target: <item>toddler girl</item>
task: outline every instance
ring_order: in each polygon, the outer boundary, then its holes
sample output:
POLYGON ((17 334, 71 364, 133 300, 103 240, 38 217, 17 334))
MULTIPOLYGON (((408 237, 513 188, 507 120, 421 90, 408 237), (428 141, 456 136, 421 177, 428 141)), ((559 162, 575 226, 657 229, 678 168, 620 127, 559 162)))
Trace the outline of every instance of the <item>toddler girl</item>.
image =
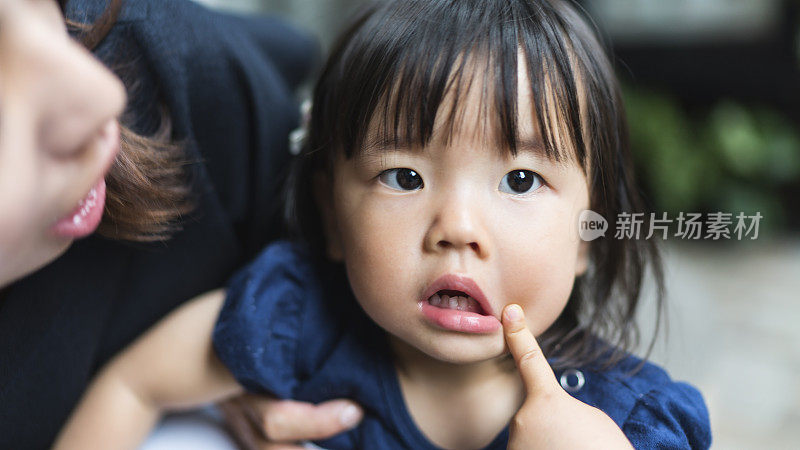
POLYGON ((61 446, 134 441, 144 435, 163 409, 188 407, 247 390, 313 402, 348 396, 364 406, 365 418, 357 428, 318 444, 328 448, 447 448, 709 447, 711 431, 701 394, 687 384, 672 382, 663 370, 625 353, 635 340, 633 320, 646 264, 652 264, 660 281, 657 253, 646 241, 601 239, 590 243, 578 239, 577 217, 586 208, 612 218, 622 211, 641 211, 634 184, 619 93, 610 64, 590 27, 571 6, 558 0, 400 0, 379 3, 369 8, 342 37, 317 83, 306 143, 294 170, 288 214, 299 239, 271 245, 222 292, 209 293, 176 311, 103 370, 61 436, 61 446))

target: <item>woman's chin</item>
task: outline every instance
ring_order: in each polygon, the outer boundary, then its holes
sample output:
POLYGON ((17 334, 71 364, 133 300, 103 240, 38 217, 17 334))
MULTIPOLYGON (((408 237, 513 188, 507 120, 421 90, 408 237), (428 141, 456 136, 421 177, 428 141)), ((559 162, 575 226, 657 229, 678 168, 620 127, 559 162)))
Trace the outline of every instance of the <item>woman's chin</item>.
POLYGON ((13 272, 2 275, 7 280, 0 280, 0 287, 5 284, 18 280, 38 270, 54 261, 64 254, 73 243, 74 239, 60 236, 55 236, 49 235, 36 243, 37 247, 36 249, 21 252, 26 257, 17 259, 20 263, 11 268, 13 272))

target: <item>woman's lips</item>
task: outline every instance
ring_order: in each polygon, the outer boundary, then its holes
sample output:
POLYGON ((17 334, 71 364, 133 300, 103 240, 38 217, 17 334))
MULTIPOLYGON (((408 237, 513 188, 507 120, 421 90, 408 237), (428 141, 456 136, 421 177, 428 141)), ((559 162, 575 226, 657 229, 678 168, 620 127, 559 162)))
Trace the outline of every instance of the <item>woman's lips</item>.
POLYGON ((106 194, 106 187, 104 179, 102 177, 99 182, 92 188, 85 198, 81 200, 76 208, 67 216, 57 222, 52 229, 54 234, 61 236, 75 239, 87 236, 94 232, 100 224, 104 210, 106 194))
POLYGON ((99 146, 104 159, 100 176, 98 181, 90 190, 84 198, 80 200, 72 212, 55 223, 51 229, 52 233, 58 236, 75 239, 85 237, 93 233, 100 224, 105 207, 106 193, 105 175, 113 163, 120 148, 120 128, 115 118, 111 119, 101 128, 94 144, 99 146))
POLYGON ((499 320, 493 316, 492 307, 478 285, 470 278, 462 275, 446 274, 436 279, 426 290, 419 302, 419 307, 424 317, 434 325, 447 330, 469 333, 493 333, 502 327, 499 320))

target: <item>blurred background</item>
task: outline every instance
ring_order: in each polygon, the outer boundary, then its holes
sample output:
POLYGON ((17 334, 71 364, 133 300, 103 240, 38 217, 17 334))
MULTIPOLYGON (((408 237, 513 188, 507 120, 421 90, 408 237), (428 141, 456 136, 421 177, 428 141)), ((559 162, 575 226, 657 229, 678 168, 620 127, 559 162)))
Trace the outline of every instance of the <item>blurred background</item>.
MULTIPOLYGON (((639 180, 653 211, 675 218, 679 212, 762 214, 758 239, 682 240, 671 235, 663 244, 666 268, 668 329, 660 334, 651 359, 665 366, 675 378, 689 381, 703 392, 710 410, 715 448, 800 448, 800 268, 800 2, 789 0, 584 0, 579 2, 593 17, 612 50, 625 95, 639 180)), ((196 0, 211 7, 237 12, 279 15, 319 36, 323 52, 362 0, 196 0)), ((651 333, 654 308, 651 294, 644 304, 640 321, 644 337, 651 333)))

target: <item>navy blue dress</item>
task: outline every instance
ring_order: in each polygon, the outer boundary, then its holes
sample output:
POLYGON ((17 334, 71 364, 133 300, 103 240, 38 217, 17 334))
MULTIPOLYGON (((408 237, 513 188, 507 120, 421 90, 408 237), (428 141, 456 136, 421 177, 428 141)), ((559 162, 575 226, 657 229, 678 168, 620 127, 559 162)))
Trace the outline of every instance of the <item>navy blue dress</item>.
MULTIPOLYGON (((365 316, 344 283, 344 272, 319 277, 305 249, 298 244, 279 242, 268 246, 254 262, 231 280, 227 297, 214 332, 214 345, 218 355, 242 385, 250 391, 305 401, 318 402, 341 397, 352 398, 365 408, 365 419, 356 429, 316 444, 329 449, 369 448, 374 449, 436 449, 418 428, 407 410, 392 362, 385 334, 365 316)), ((574 397, 602 410, 616 422, 636 448, 709 448, 711 439, 708 413, 701 394, 689 384, 672 381, 663 369, 647 362, 634 376, 625 375, 641 361, 632 355, 610 370, 602 372, 586 368, 569 369, 555 373, 574 397)), ((488 449, 505 449, 508 439, 507 427, 489 444, 488 449)))

